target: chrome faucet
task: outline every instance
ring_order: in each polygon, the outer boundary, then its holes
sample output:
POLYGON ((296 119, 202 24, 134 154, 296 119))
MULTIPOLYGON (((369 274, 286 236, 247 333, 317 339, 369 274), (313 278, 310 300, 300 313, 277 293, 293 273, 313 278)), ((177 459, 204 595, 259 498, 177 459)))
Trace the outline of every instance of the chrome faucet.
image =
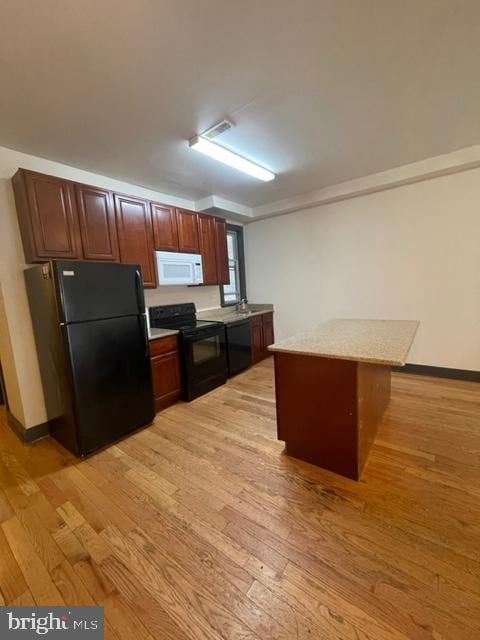
POLYGON ((247 309, 247 300, 245 299, 241 299, 241 301, 235 305, 236 309, 236 311, 246 311, 247 309))

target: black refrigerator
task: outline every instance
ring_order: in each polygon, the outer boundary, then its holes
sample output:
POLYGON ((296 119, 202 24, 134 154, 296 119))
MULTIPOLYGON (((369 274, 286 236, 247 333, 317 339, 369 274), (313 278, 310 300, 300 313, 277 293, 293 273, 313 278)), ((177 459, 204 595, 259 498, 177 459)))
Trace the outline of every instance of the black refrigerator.
POLYGON ((67 261, 57 260, 26 269, 25 277, 51 436, 76 455, 84 456, 134 430, 151 422, 155 415, 143 288, 140 266, 111 263, 67 261))

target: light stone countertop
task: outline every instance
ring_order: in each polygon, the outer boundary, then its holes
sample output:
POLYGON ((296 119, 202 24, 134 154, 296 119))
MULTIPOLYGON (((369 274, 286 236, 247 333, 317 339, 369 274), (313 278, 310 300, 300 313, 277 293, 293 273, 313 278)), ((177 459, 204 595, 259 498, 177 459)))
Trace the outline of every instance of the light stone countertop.
POLYGON ((197 318, 203 320, 214 320, 228 324, 266 313, 273 312, 273 304, 248 304, 247 306, 248 314, 243 314, 235 311, 235 306, 225 307, 221 307, 204 311, 199 311, 197 314, 197 318))
POLYGON ((390 365, 404 366, 419 324, 417 321, 336 319, 320 325, 317 328, 276 343, 267 348, 271 351, 289 353, 390 365))
POLYGON ((150 328, 149 334, 149 338, 150 342, 152 340, 178 334, 179 332, 178 330, 170 329, 154 328, 150 328))
MULTIPOLYGON (((246 306, 255 309, 255 312, 250 309, 250 313, 244 315, 235 311, 235 307, 221 307, 204 311, 200 311, 196 314, 198 320, 208 320, 221 322, 228 324, 273 311, 273 304, 253 304, 246 306)), ((164 337, 178 334, 179 330, 156 328, 150 328, 149 333, 149 340, 153 340, 164 337)))

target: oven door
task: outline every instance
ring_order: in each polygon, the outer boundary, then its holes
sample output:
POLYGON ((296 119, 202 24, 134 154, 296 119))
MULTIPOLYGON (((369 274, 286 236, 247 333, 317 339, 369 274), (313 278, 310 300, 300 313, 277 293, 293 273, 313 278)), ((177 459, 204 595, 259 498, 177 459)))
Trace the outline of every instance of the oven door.
POLYGON ((182 351, 184 370, 184 395, 186 399, 190 400, 226 382, 227 378, 227 366, 225 336, 225 328, 222 324, 207 330, 201 330, 184 333, 182 337, 182 351))

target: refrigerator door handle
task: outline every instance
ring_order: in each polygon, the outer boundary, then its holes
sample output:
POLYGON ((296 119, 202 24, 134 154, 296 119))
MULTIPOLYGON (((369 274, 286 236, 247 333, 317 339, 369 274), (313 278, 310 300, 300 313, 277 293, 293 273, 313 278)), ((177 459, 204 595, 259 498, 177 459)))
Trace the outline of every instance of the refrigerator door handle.
POLYGON ((150 359, 149 340, 147 321, 145 314, 141 314, 141 320, 143 328, 145 339, 145 357, 150 359))
POLYGON ((145 310, 144 305, 143 297, 141 292, 142 290, 142 278, 140 270, 136 268, 135 273, 135 284, 137 301, 138 309, 139 314, 143 314, 145 310))

